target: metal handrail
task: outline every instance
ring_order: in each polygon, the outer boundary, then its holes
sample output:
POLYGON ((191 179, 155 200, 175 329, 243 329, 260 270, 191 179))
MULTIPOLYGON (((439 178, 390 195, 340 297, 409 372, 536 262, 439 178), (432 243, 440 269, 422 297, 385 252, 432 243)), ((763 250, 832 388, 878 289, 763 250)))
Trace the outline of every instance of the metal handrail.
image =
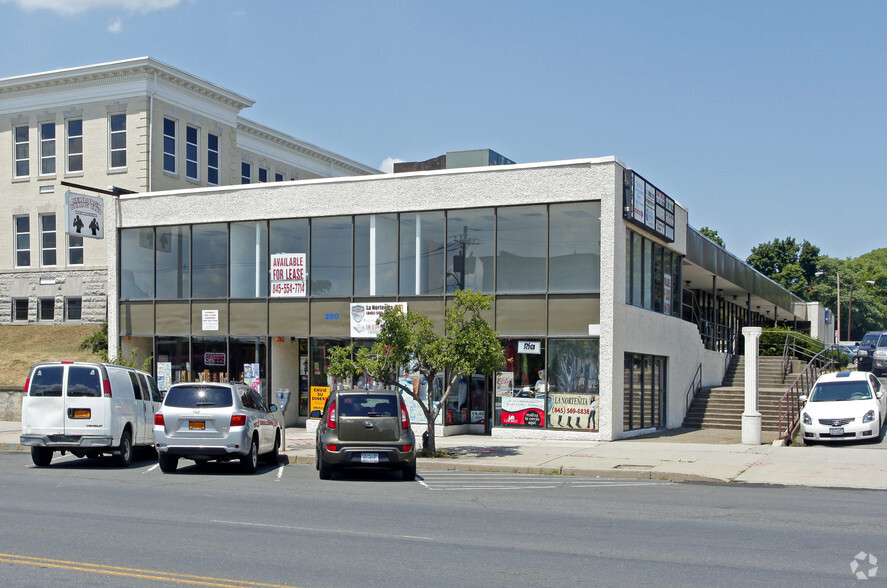
POLYGON ((689 388, 687 392, 687 399, 686 408, 688 411, 695 397, 695 396, 702 387, 703 364, 700 362, 689 388))
POLYGON ((809 392, 816 381, 823 373, 834 370, 835 362, 832 356, 835 346, 828 346, 811 358, 811 359, 779 401, 778 406, 779 415, 778 426, 778 437, 786 441, 790 440, 799 422, 800 414, 800 396, 805 395, 809 396, 809 392))

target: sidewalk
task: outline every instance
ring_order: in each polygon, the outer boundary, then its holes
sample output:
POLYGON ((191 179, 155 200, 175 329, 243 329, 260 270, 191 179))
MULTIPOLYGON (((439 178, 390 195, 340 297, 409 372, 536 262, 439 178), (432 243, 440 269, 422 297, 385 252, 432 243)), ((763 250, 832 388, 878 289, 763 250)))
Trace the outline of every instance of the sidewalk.
MULTIPOLYGON (((809 447, 785 447, 769 445, 741 445, 739 431, 695 430, 677 430, 640 438, 610 442, 496 439, 483 436, 436 437, 437 447, 455 453, 455 458, 419 458, 418 471, 433 469, 559 474, 563 475, 664 480, 848 488, 887 489, 887 452, 881 446, 868 443, 809 447)), ((315 458, 314 435, 300 428, 286 429, 286 454, 291 464, 313 464, 315 458)), ((0 449, 27 451, 19 444, 20 422, 0 421, 0 449)))

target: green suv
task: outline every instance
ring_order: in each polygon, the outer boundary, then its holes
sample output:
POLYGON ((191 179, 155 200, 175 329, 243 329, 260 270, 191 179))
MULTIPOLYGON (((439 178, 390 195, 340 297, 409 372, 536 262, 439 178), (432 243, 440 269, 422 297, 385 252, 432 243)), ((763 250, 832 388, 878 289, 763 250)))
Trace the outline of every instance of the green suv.
POLYGON ((331 393, 327 400, 316 434, 316 464, 320 479, 330 479, 333 470, 341 468, 381 468, 401 470, 404 480, 414 480, 416 475, 416 461, 415 438, 406 408, 398 391, 378 390, 339 390, 331 393))

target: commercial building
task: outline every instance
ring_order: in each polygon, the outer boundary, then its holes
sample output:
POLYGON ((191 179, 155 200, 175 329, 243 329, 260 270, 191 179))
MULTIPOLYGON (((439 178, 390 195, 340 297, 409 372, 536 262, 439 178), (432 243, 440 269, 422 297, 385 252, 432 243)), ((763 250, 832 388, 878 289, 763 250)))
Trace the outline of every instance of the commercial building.
MULTIPOLYGON (((240 113, 255 101, 149 57, 145 57, 0 79, 0 162, 0 214, 12 237, 0 251, 0 324, 97 323, 107 318, 107 241, 92 238, 87 222, 77 221, 79 232, 68 233, 65 218, 65 191, 93 194, 98 192, 70 186, 77 185, 100 189, 107 210, 113 208, 113 194, 261 182, 275 182, 380 173, 374 169, 241 117, 240 113)), ((93 216, 98 228, 105 222, 103 216, 93 216)), ((114 215, 106 214, 113 233, 114 215)))
MULTIPOLYGON (((119 197, 119 232, 111 236, 112 298, 109 326, 113 344, 154 358, 161 381, 252 378, 267 396, 287 387, 294 395, 285 417, 288 425, 301 424, 309 417, 311 389, 343 385, 326 374, 326 348, 368 340, 367 318, 388 304, 399 303, 429 316, 441 328, 446 301, 456 289, 470 288, 494 295, 494 307, 486 318, 499 333, 508 360, 499 373, 469 377, 445 407, 439 425, 445 434, 490 432, 503 436, 617 439, 658 428, 681 426, 687 407, 687 392, 697 382, 719 384, 729 356, 741 350, 741 326, 783 323, 824 332, 821 314, 688 226, 688 210, 617 158, 437 170, 374 176, 303 180, 288 183, 178 190, 119 197)), ((434 400, 436 382, 418 383, 434 400)))

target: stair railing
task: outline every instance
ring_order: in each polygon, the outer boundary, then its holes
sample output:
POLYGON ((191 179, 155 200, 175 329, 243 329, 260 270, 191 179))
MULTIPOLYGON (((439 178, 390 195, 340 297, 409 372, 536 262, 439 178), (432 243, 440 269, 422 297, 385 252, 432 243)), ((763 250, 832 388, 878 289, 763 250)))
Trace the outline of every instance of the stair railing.
POLYGON ((800 416, 800 395, 808 396, 815 382, 822 374, 835 369, 836 364, 834 358, 835 346, 827 346, 821 351, 814 355, 786 392, 780 399, 778 405, 779 416, 778 425, 778 437, 788 442, 791 438, 799 422, 800 416))
POLYGON ((703 365, 701 361, 692 380, 688 389, 687 394, 686 410, 689 411, 691 405, 695 397, 695 396, 702 387, 703 365))

